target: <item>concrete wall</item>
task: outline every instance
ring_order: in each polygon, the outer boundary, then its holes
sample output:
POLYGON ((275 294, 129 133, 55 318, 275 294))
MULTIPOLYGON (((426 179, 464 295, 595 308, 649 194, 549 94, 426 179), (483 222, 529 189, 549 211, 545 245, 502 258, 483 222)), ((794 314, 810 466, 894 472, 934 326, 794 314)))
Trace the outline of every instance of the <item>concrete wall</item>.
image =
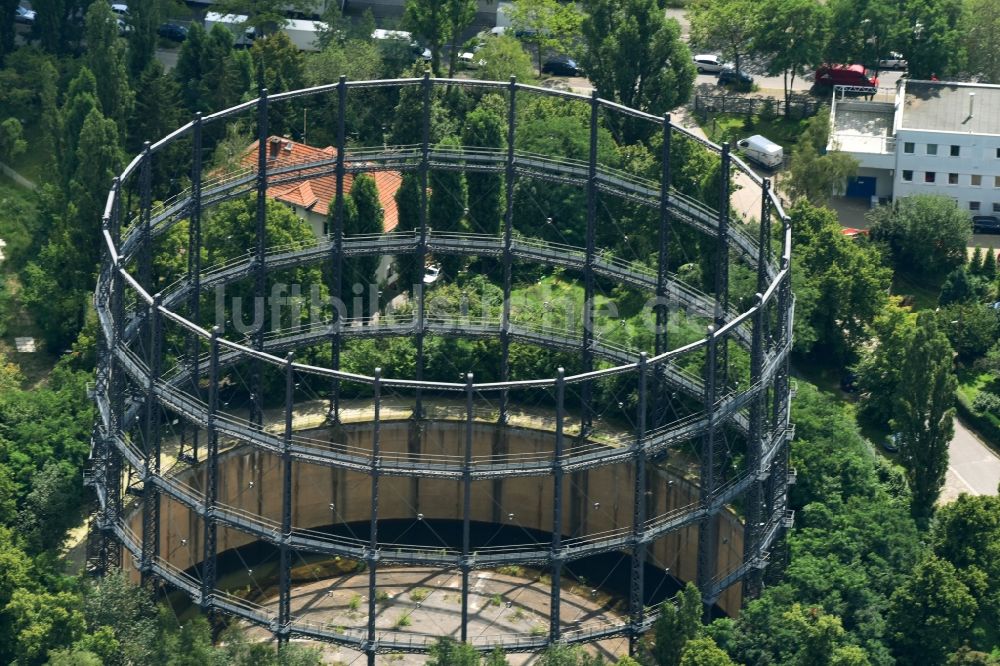
MULTIPOLYGON (((565 475, 563 522, 565 537, 588 535, 632 526, 633 469, 629 464, 619 464, 565 475)), ((366 474, 297 462, 293 464, 293 525, 302 528, 319 528, 338 522, 368 522, 371 499, 371 480, 366 474)), ((243 446, 220 455, 219 501, 281 523, 281 458, 243 446)), ((547 476, 478 481, 472 487, 473 521, 513 523, 544 531, 552 531, 553 478, 547 476)), ((427 519, 462 519, 462 485, 454 480, 384 477, 380 480, 379 518, 416 520, 419 512, 427 519)), ((203 524, 196 514, 164 496, 161 505, 161 556, 183 570, 202 560, 203 524)), ((418 446, 422 454, 462 455, 465 438, 464 424, 451 422, 429 422, 420 438, 412 437, 410 421, 382 423, 381 442, 384 456, 418 446)), ((489 424, 476 424, 473 441, 473 456, 483 456, 505 448, 512 454, 550 454, 553 448, 553 433, 523 429, 501 429, 489 424)), ((657 540, 648 550, 648 560, 684 581, 694 580, 696 573, 698 527, 694 526, 657 540)), ((698 486, 653 466, 649 466, 649 518, 698 501, 698 486)), ((718 571, 724 572, 738 566, 742 556, 743 526, 735 516, 728 513, 717 518, 719 529, 718 571)), ((255 539, 237 530, 219 528, 218 553, 247 544, 255 539)), ((371 440, 371 424, 343 428, 348 445, 369 448, 371 440)), ((741 586, 735 585, 718 602, 730 615, 739 612, 741 586)), ((181 473, 180 480, 199 490, 205 486, 204 466, 181 473)), ((316 439, 330 438, 329 429, 300 434, 316 439)), ((141 517, 138 512, 131 517, 134 531, 141 533, 141 517)))
POLYGON ((932 194, 948 196, 956 200, 960 208, 976 214, 994 214, 994 204, 1000 205, 1000 189, 994 179, 1000 176, 1000 158, 996 152, 1000 147, 1000 137, 950 132, 917 131, 902 128, 897 130, 896 143, 897 163, 894 178, 894 197, 898 198, 918 194, 932 194), (927 183, 924 176, 928 172, 935 172, 935 183, 927 183), (970 211, 970 202, 980 202, 980 211, 970 211), (928 145, 937 145, 937 155, 928 154, 928 145), (959 156, 951 156, 951 145, 958 146, 959 156), (912 172, 912 180, 908 182, 903 180, 904 172, 912 172), (949 176, 957 173, 957 184, 949 184, 949 176), (913 153, 905 153, 907 142, 913 143, 913 153), (972 184, 974 175, 981 180, 978 186, 972 184))

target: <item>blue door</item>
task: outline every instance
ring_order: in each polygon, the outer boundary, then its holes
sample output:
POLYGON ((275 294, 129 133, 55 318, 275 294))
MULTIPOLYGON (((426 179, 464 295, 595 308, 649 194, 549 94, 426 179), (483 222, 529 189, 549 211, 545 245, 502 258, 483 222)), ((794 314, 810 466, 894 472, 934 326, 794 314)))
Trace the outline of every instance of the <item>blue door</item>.
POLYGON ((872 176, 860 176, 847 182, 846 196, 851 197, 860 197, 868 199, 876 195, 876 177, 872 176))

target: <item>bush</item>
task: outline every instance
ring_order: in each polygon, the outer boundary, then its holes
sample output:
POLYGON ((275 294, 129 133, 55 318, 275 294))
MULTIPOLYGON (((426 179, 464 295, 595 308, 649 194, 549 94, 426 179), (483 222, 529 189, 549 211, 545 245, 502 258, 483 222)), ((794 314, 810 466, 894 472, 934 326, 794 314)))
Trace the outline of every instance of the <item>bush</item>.
POLYGON ((985 414, 991 414, 1000 417, 1000 395, 987 391, 980 391, 977 395, 972 404, 973 409, 978 412, 985 414))

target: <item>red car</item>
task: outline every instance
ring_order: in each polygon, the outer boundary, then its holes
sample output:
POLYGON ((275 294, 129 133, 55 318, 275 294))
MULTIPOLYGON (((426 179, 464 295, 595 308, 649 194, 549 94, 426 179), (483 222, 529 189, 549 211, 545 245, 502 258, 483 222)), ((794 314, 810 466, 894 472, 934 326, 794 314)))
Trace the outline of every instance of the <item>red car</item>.
POLYGON ((879 79, 873 77, 869 77, 863 65, 855 64, 853 65, 825 65, 818 68, 815 74, 815 81, 816 85, 831 86, 835 85, 877 88, 879 79))

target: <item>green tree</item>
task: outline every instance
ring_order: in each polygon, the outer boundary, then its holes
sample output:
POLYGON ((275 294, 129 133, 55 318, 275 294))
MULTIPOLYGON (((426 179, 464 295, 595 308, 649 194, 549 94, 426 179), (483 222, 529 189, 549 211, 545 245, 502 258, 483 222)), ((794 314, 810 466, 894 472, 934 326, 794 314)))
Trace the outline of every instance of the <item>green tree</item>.
POLYGON ((10 602, 5 610, 12 617, 14 636, 16 642, 15 653, 19 664, 44 664, 50 650, 68 647, 82 635, 85 624, 83 615, 79 608, 79 597, 69 592, 32 592, 25 589, 16 589, 13 594, 10 602))
POLYGON ((500 647, 496 647, 493 651, 483 657, 483 666, 510 666, 502 649, 500 647))
POLYGON ((941 310, 940 315, 940 323, 960 361, 969 364, 982 357, 996 341, 1000 332, 1000 321, 995 310, 983 303, 966 303, 952 305, 941 310))
POLYGON ((829 135, 829 111, 825 109, 809 120, 793 150, 787 185, 794 197, 803 198, 815 205, 825 205, 835 194, 843 194, 846 188, 847 180, 856 174, 859 162, 849 154, 836 150, 826 151, 829 135))
POLYGON ((447 637, 442 637, 435 641, 430 650, 430 657, 427 661, 427 666, 479 666, 480 656, 473 646, 459 642, 447 637))
POLYGON ((88 631, 94 633, 103 628, 109 630, 117 648, 112 655, 101 654, 107 666, 149 663, 153 655, 157 631, 156 610, 152 599, 146 590, 130 583, 122 573, 110 573, 102 578, 92 582, 84 589, 83 602, 83 611, 88 631))
POLYGON ((92 0, 33 0, 32 7, 37 13, 36 19, 32 27, 32 35, 39 39, 43 49, 51 54, 64 55, 76 51, 83 33, 82 18, 92 0))
POLYGON ((511 76, 515 76, 520 83, 532 83, 536 78, 532 65, 530 55, 524 50, 519 41, 512 36, 506 35, 495 37, 488 37, 484 45, 475 55, 476 59, 482 61, 476 73, 476 77, 484 80, 507 81, 511 76))
POLYGON ((0 38, 0 66, 2 66, 6 55, 14 50, 15 46, 15 23, 13 20, 14 13, 19 4, 19 0, 0 0, 0 38))
POLYGON ((896 270, 926 279, 940 278, 965 262, 967 244, 971 236, 971 218, 950 197, 931 195, 914 195, 899 199, 887 206, 879 206, 868 213, 872 239, 887 243, 896 270))
POLYGON ((983 248, 977 245, 972 255, 969 259, 966 268, 970 274, 976 275, 981 274, 983 257, 983 248))
POLYGON ((453 78, 456 67, 460 48, 459 40, 465 30, 472 22, 475 17, 477 8, 477 0, 444 0, 445 10, 445 15, 450 46, 448 77, 453 78))
POLYGON ((61 543, 68 528, 76 524, 80 520, 79 509, 82 492, 81 484, 77 478, 78 471, 70 464, 49 460, 40 471, 32 476, 30 491, 27 495, 18 522, 20 531, 30 552, 37 553, 55 548, 61 543))
POLYGON ((574 41, 578 38, 583 16, 573 3, 562 4, 556 0, 515 0, 508 14, 511 24, 509 30, 513 30, 515 35, 520 34, 522 40, 536 46, 538 70, 541 70, 544 55, 552 51, 567 53, 572 49, 574 41))
POLYGON ((922 312, 917 317, 916 328, 907 353, 903 356, 900 371, 900 382, 895 394, 894 417, 890 423, 900 435, 900 460, 906 470, 913 496, 912 511, 917 523, 926 527, 943 484, 948 464, 948 445, 953 435, 954 393, 958 383, 952 371, 952 349, 944 332, 940 330, 934 313, 922 312))
POLYGON ((741 71, 741 62, 743 57, 753 52, 754 42, 759 33, 761 25, 761 6, 751 0, 694 0, 688 10, 692 43, 702 47, 718 49, 733 62, 737 71, 741 71))
POLYGON ((689 640, 685 646, 679 662, 680 666, 737 666, 724 651, 720 649, 712 638, 705 636, 689 640))
POLYGON ((768 74, 783 74, 785 101, 785 115, 789 115, 790 99, 796 76, 804 74, 822 61, 822 52, 828 38, 829 24, 829 6, 808 0, 768 0, 762 4, 760 33, 756 36, 756 49, 769 58, 767 69, 768 74))
POLYGON ((918 563, 912 573, 892 596, 887 615, 889 636, 897 662, 903 666, 913 664, 944 663, 947 656, 961 645, 966 631, 972 623, 978 606, 952 564, 933 555, 928 555, 918 563))
MULTIPOLYGON (((629 107, 659 115, 687 102, 691 94, 696 73, 689 50, 681 39, 679 24, 674 20, 667 20, 655 0, 588 0, 583 4, 587 15, 582 27, 587 49, 582 59, 589 78, 601 96, 629 107)), ((655 125, 629 118, 620 120, 615 132, 619 139, 628 142, 644 139, 657 130, 655 125)))
POLYGON ((0 123, 0 160, 11 161, 27 150, 27 142, 23 137, 23 126, 19 119, 11 117, 0 123))
MULTIPOLYGON (((183 123, 185 118, 181 110, 181 94, 180 87, 172 76, 164 73, 162 64, 153 59, 142 73, 136 85, 137 95, 133 116, 129 124, 130 147, 132 151, 139 152, 144 141, 155 141, 168 134, 183 123)), ((175 165, 180 163, 182 146, 166 146, 153 161, 153 182, 161 186, 177 175, 175 165)))
POLYGON ((101 657, 91 651, 79 649, 54 650, 50 652, 47 666, 103 666, 104 662, 101 657))
MULTIPOLYGON (((403 232, 409 232, 420 229, 420 210, 422 203, 420 178, 418 174, 409 171, 403 175, 400 187, 397 191, 395 197, 398 214, 398 229, 403 232)), ((395 263, 397 267, 400 281, 400 288, 408 290, 421 282, 424 267, 419 265, 415 253, 395 256, 395 263)))
POLYGON ((900 48, 900 31, 904 29, 901 12, 902 5, 891 0, 830 0, 830 26, 829 37, 823 52, 825 62, 861 62, 877 69, 877 60, 886 56, 889 48, 900 48))
MULTIPOLYGON (((468 221, 472 231, 477 233, 498 234, 501 227, 504 197, 504 177, 501 173, 477 172, 469 172, 466 176, 468 191, 468 221)), ((463 130, 462 145, 469 147, 504 149, 506 145, 506 134, 507 130, 503 98, 494 95, 483 98, 478 107, 472 110, 466 117, 463 130)))
MULTIPOLYGON (((430 193, 428 208, 428 225, 438 232, 461 232, 467 230, 468 225, 465 219, 465 213, 468 201, 468 189, 464 173, 450 170, 435 170, 430 173, 429 183, 430 193)), ((439 258, 440 262, 447 278, 454 280, 463 262, 463 257, 449 256, 439 258)), ((447 137, 438 145, 444 149, 457 150, 461 145, 459 140, 453 137, 447 137)))
POLYGON ((801 202, 794 205, 790 211, 795 248, 793 278, 800 301, 797 305, 796 348, 801 351, 821 349, 842 361, 848 360, 856 347, 868 338, 868 328, 883 309, 891 277, 890 271, 882 265, 878 250, 860 245, 843 236, 836 215, 831 211, 801 202))
POLYGON ((86 36, 87 42, 86 63, 91 71, 101 75, 97 80, 97 96, 100 102, 101 112, 116 123, 122 141, 127 135, 127 125, 135 100, 129 82, 126 43, 119 37, 117 23, 108 3, 94 2, 86 12, 86 36))
POLYGON ((915 315, 893 304, 886 307, 875 319, 872 326, 875 344, 866 347, 855 370, 858 377, 858 385, 861 395, 859 414, 866 421, 880 426, 889 422, 893 415, 893 399, 900 384, 903 359, 908 353, 915 323, 915 315))
POLYGON ((997 252, 992 248, 987 248, 984 255, 981 271, 983 277, 987 280, 992 281, 997 277, 998 270, 997 263, 997 252))
POLYGON ((179 51, 176 65, 173 70, 173 75, 181 86, 183 101, 188 110, 193 113, 198 111, 209 112, 213 109, 203 107, 201 100, 201 93, 200 86, 195 83, 200 82, 202 78, 203 52, 205 47, 206 33, 200 23, 195 22, 189 28, 187 36, 179 51))
POLYGON ((948 274, 941 288, 938 301, 941 306, 946 306, 955 303, 964 303, 976 298, 977 294, 976 284, 978 280, 971 276, 965 267, 959 267, 948 274))
POLYGON ((654 644, 651 650, 651 654, 658 666, 677 666, 682 663, 682 656, 688 643, 697 637, 700 629, 703 610, 701 595, 693 584, 689 583, 678 593, 676 605, 665 601, 661 606, 660 616, 654 625, 654 644))
MULTIPOLYGON (((366 234, 380 234, 384 232, 383 224, 384 212, 381 206, 378 189, 374 178, 366 174, 360 174, 353 181, 349 195, 349 205, 345 206, 344 234, 348 236, 366 234)), ((359 284, 366 288, 362 295, 367 295, 368 291, 367 287, 375 280, 377 268, 380 260, 380 256, 366 256, 349 259, 345 267, 344 282, 342 293, 346 295, 353 284, 359 284)), ((361 312, 354 315, 360 316, 361 312)))
POLYGON ((128 35, 128 55, 130 72, 134 78, 139 77, 154 59, 158 37, 157 32, 163 13, 163 0, 147 0, 143 2, 129 4, 129 24, 132 28, 128 35))
POLYGON ((959 23, 962 12, 962 3, 958 0, 914 0, 904 5, 899 30, 898 44, 907 56, 909 76, 919 79, 927 79, 936 74, 940 79, 956 75, 961 64, 959 23))
POLYGON ((983 48, 983 44, 996 44, 1000 37, 1000 4, 993 0, 966 0, 962 5, 962 14, 959 33, 962 37, 962 42, 968 61, 967 65, 969 73, 979 75, 984 83, 1000 83, 1000 56, 995 49, 983 48))
POLYGON ((440 71, 440 56, 441 48, 449 38, 449 27, 447 9, 447 3, 440 0, 406 0, 403 21, 408 28, 425 40, 431 52, 431 70, 436 76, 440 71))
POLYGON ((60 110, 60 117, 63 134, 61 142, 61 154, 60 165, 63 176, 63 183, 67 187, 77 168, 76 153, 84 123, 92 111, 101 109, 98 101, 96 77, 88 67, 83 66, 69 85, 63 106, 60 110))
POLYGON ((12 613, 7 608, 17 590, 25 591, 36 587, 31 560, 25 552, 16 545, 18 538, 16 532, 0 524, 0 658, 5 664, 13 661, 16 642, 12 613))

